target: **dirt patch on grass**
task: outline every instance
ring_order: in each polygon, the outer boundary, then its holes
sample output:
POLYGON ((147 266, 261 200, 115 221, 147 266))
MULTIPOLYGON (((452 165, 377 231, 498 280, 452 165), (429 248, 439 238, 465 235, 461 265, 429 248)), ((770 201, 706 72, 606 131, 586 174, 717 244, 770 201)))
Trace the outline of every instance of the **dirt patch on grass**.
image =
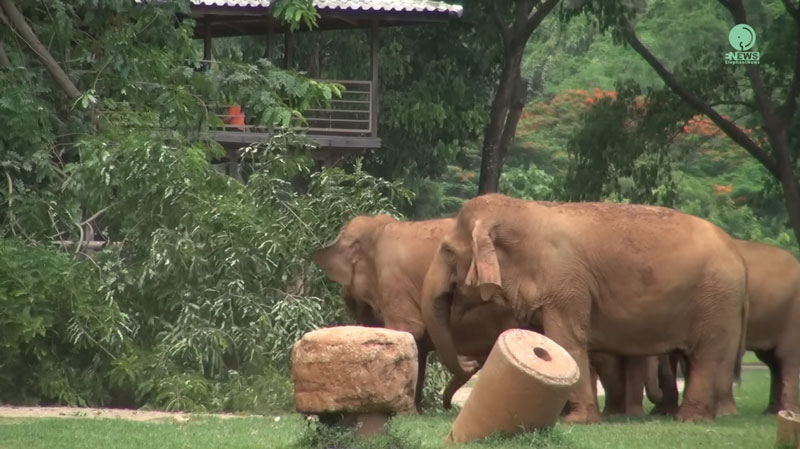
POLYGON ((135 421, 146 421, 169 420, 180 422, 184 422, 201 417, 211 416, 224 419, 248 416, 253 415, 217 414, 191 414, 187 413, 123 409, 64 407, 32 407, 0 406, 0 418, 85 418, 108 419, 119 419, 135 421))

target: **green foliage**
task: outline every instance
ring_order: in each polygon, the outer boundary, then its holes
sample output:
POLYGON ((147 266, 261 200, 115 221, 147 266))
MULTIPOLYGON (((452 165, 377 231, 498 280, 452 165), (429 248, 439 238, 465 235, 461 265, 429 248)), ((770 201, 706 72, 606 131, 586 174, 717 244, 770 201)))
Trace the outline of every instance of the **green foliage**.
POLYGON ((637 85, 629 83, 621 86, 616 91, 597 100, 581 119, 582 127, 578 129, 568 143, 568 151, 573 159, 565 180, 565 194, 568 199, 597 201, 602 198, 617 196, 634 203, 659 204, 673 206, 677 197, 676 186, 672 178, 672 159, 668 150, 670 145, 680 129, 679 120, 682 114, 691 114, 683 107, 663 108, 655 104, 651 95, 642 102, 641 91, 637 85))
MULTIPOLYGON (((86 405, 150 406, 175 410, 268 410, 289 405, 291 390, 286 371, 290 346, 306 331, 347 319, 335 290, 311 264, 310 252, 335 235, 343 223, 358 214, 394 213, 413 198, 407 190, 365 173, 357 163, 351 170, 327 169, 312 173, 311 147, 305 139, 288 131, 244 150, 245 185, 216 171, 211 162, 223 152, 205 133, 218 122, 208 104, 241 103, 251 123, 284 126, 302 119, 302 112, 340 95, 336 85, 314 81, 277 68, 265 61, 224 60, 205 71, 195 70, 198 53, 191 40, 192 21, 175 22, 175 12, 186 9, 186 1, 156 6, 108 0, 87 2, 22 3, 24 13, 42 41, 55 42, 51 50, 84 94, 73 104, 63 102, 63 94, 16 35, 0 32, 14 67, 0 70, 0 82, 12 88, 0 91, 0 119, 14 128, 0 135, 0 163, 7 186, 0 194, 0 297, 4 305, 0 335, 0 401, 86 405), (54 245, 54 240, 74 241, 99 239, 117 243, 94 254, 77 247, 54 245)), ((283 2, 283 12, 295 22, 298 9, 311 2, 283 2)))
POLYGON ((106 400, 107 395, 96 371, 107 367, 108 356, 119 350, 130 333, 131 319, 114 303, 108 303, 97 292, 101 285, 92 265, 85 259, 76 260, 66 253, 37 245, 33 246, 16 238, 0 239, 0 300, 4 306, 0 310, 0 356, 4 362, 0 366, 0 388, 6 401, 24 402, 53 401, 74 405, 85 405, 106 400))
POLYGON ((313 5, 313 0, 279 0, 274 3, 273 10, 274 17, 281 19, 289 25, 291 30, 297 30, 301 22, 309 29, 316 27, 316 20, 320 17, 313 5))

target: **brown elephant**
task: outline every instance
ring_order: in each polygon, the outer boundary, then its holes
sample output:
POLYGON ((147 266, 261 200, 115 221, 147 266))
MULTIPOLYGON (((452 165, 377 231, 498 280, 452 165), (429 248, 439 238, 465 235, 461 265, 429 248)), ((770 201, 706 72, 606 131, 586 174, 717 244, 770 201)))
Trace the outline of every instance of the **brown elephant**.
MULTIPOLYGON (((746 334, 746 349, 754 351, 757 357, 769 367, 771 377, 769 399, 765 413, 776 413, 780 410, 798 411, 798 387, 800 372, 800 299, 800 264, 792 254, 775 246, 743 240, 735 240, 736 247, 744 258, 748 271, 749 313, 746 334)), ((678 392, 675 372, 679 359, 674 353, 671 357, 659 356, 660 385, 663 392, 663 400, 656 403, 655 413, 671 413, 678 407, 678 392)), ((635 390, 637 385, 629 388, 635 390)))
POLYGON ((557 203, 524 201, 493 193, 472 199, 463 204, 454 229, 444 237, 425 278, 422 296, 422 310, 426 328, 444 364, 460 377, 468 377, 460 369, 449 324, 452 303, 473 298, 508 304, 519 322, 525 325, 538 314, 545 334, 566 349, 577 362, 582 376, 568 401, 567 422, 595 422, 600 420, 590 381, 587 343, 595 350, 633 356, 644 356, 679 349, 690 355, 693 379, 677 417, 683 420, 713 419, 718 401, 731 400, 724 406, 735 411, 732 394, 732 384, 743 342, 746 314, 746 268, 729 235, 706 220, 661 207, 607 203, 557 203))
MULTIPOLYGON (((423 324, 420 301, 421 289, 425 274, 443 235, 451 230, 456 221, 452 218, 423 221, 399 221, 388 215, 356 217, 344 226, 334 243, 313 253, 313 259, 322 269, 328 277, 342 286, 342 295, 349 310, 360 325, 379 326, 411 333, 417 342, 419 354, 419 369, 415 403, 419 409, 428 353, 433 349, 423 324)), ((467 301, 453 308, 450 330, 453 334, 457 351, 465 368, 472 372, 482 364, 500 333, 517 325, 509 310, 496 304, 467 301)), ((466 381, 455 377, 445 390, 444 405, 449 408, 451 395, 466 381)))
POLYGON ((642 391, 643 386, 649 400, 654 403, 662 403, 662 391, 659 386, 657 377, 658 361, 650 357, 621 357, 608 353, 591 352, 589 357, 591 365, 593 393, 597 396, 596 386, 598 379, 605 392, 605 405, 603 411, 603 415, 611 416, 615 415, 644 416, 642 391), (644 370, 641 367, 640 363, 647 363, 644 370))

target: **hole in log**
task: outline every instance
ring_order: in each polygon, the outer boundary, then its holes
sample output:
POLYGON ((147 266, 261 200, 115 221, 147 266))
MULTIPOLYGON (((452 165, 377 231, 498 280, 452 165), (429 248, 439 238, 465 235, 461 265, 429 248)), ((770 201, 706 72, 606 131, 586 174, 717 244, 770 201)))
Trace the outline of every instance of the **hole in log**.
POLYGON ((535 347, 533 351, 535 355, 536 356, 541 359, 545 361, 551 361, 552 359, 549 353, 544 349, 540 347, 535 347))

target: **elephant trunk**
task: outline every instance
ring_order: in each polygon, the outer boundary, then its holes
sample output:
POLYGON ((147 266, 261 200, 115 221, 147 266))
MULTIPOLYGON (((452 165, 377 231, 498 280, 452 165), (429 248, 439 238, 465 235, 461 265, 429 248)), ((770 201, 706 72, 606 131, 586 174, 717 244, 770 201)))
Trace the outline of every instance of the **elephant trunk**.
POLYGON ((442 399, 443 403, 443 407, 448 410, 452 408, 452 399, 454 395, 466 382, 464 379, 460 379, 456 377, 452 377, 446 386, 444 390, 442 399))
POLYGON ((453 292, 448 282, 448 268, 441 258, 441 254, 437 253, 429 269, 423 284, 421 304, 424 323, 429 336, 443 364, 454 376, 454 381, 464 383, 469 379, 471 373, 464 372, 458 360, 456 349, 450 329, 450 316, 453 297, 453 292))
POLYGON ((655 356, 650 356, 646 358, 645 367, 645 392, 648 399, 650 401, 654 404, 660 404, 663 398, 663 393, 658 384, 659 357, 655 356))

